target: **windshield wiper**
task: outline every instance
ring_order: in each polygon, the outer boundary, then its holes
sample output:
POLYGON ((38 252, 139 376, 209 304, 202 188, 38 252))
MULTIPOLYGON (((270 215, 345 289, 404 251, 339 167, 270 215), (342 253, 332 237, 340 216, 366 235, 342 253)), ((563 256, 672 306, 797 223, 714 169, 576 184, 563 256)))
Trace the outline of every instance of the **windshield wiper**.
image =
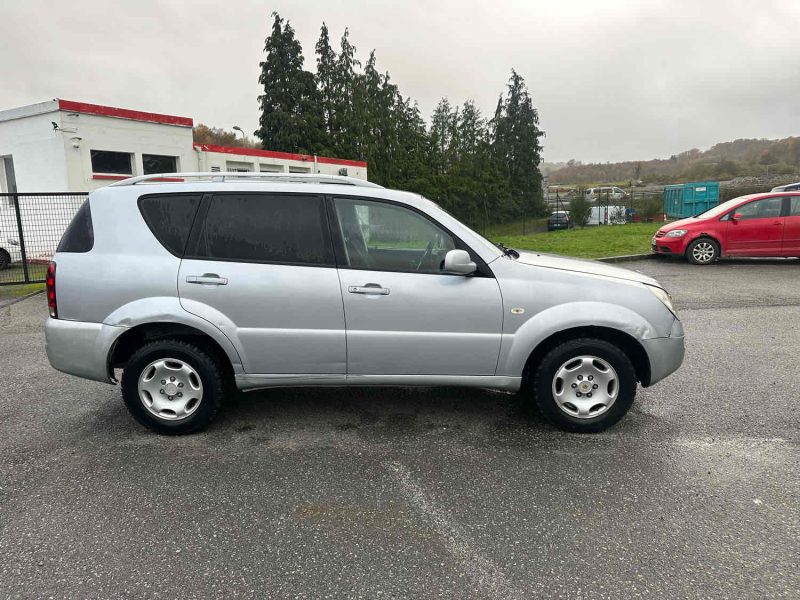
POLYGON ((519 258, 519 253, 515 250, 506 246, 503 243, 499 242, 494 244, 503 251, 504 255, 517 259, 519 258))

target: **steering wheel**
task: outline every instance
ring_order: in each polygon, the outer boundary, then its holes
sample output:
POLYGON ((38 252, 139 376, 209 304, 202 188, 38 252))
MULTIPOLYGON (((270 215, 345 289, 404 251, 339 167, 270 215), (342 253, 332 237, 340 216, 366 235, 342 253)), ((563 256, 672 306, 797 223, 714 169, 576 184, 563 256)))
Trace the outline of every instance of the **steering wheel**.
POLYGON ((440 241, 440 237, 438 236, 429 242, 418 263, 416 267, 416 271, 420 270, 427 259, 432 255, 433 251, 436 246, 440 241))

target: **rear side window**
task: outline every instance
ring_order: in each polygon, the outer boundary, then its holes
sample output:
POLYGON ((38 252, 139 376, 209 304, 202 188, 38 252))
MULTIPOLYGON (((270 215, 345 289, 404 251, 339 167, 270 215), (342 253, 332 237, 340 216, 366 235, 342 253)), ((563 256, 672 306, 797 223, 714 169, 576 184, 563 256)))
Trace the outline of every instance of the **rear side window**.
POLYGON ((75 215, 66 230, 57 248, 57 252, 82 253, 88 252, 92 249, 94 241, 93 228, 90 206, 89 201, 86 200, 75 215))
POLYGON ((170 252, 178 257, 182 257, 186 246, 193 221, 201 200, 201 194, 165 194, 161 195, 142 196, 139 200, 139 207, 145 221, 159 242, 170 252))
POLYGON ((220 194, 213 197, 200 233, 194 255, 199 258, 246 262, 280 263, 333 266, 334 262, 323 200, 321 196, 277 194, 220 194))

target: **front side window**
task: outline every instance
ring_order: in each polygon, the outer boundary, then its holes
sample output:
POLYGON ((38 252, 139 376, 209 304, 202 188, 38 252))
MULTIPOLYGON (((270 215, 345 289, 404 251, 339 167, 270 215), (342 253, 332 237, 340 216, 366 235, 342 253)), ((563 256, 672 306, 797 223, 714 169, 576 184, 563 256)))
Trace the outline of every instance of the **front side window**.
POLYGON ((194 252, 187 252, 195 257, 242 262, 284 263, 288 264, 333 266, 334 262, 322 197, 308 195, 231 193, 215 195, 212 199, 194 252))
POLYGON ((776 218, 781 216, 782 205, 783 201, 783 197, 773 197, 751 202, 737 208, 734 212, 741 215, 741 220, 746 220, 764 218, 776 218))
POLYGON ((790 207, 789 216, 800 216, 800 196, 793 196, 790 200, 790 207))
POLYGON ((132 155, 129 153, 99 150, 91 150, 90 154, 93 173, 133 175, 132 164, 132 155))
POLYGON ((166 173, 174 173, 178 172, 177 163, 177 157, 173 156, 146 154, 142 154, 143 168, 144 175, 166 173))
POLYGON ((441 273, 445 254, 456 247, 454 238, 447 232, 417 212, 396 205, 366 200, 336 198, 334 203, 344 254, 344 266, 359 269, 414 272, 423 273, 441 273))

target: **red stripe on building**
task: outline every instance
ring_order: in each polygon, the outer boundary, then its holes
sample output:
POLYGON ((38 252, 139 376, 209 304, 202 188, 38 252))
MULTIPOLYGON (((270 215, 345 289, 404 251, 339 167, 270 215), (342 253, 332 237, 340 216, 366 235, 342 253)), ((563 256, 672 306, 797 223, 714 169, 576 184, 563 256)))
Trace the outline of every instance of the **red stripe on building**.
MULTIPOLYGON (((238 155, 270 158, 299 161, 313 163, 314 157, 310 155, 281 152, 239 147, 222 146, 211 144, 194 144, 194 147, 204 151, 238 155)), ((317 156, 318 163, 367 168, 367 163, 362 161, 317 156)))
POLYGON ((96 115, 130 120, 163 124, 186 127, 193 127, 193 119, 191 118, 132 110, 72 101, 66 100, 58 99, 59 107, 61 111, 96 115))
MULTIPOLYGON (((93 174, 91 179, 98 180, 122 180, 134 177, 133 175, 123 175, 101 174, 93 174)), ((182 182, 185 180, 182 178, 170 177, 161 177, 148 180, 154 182, 182 182)))

